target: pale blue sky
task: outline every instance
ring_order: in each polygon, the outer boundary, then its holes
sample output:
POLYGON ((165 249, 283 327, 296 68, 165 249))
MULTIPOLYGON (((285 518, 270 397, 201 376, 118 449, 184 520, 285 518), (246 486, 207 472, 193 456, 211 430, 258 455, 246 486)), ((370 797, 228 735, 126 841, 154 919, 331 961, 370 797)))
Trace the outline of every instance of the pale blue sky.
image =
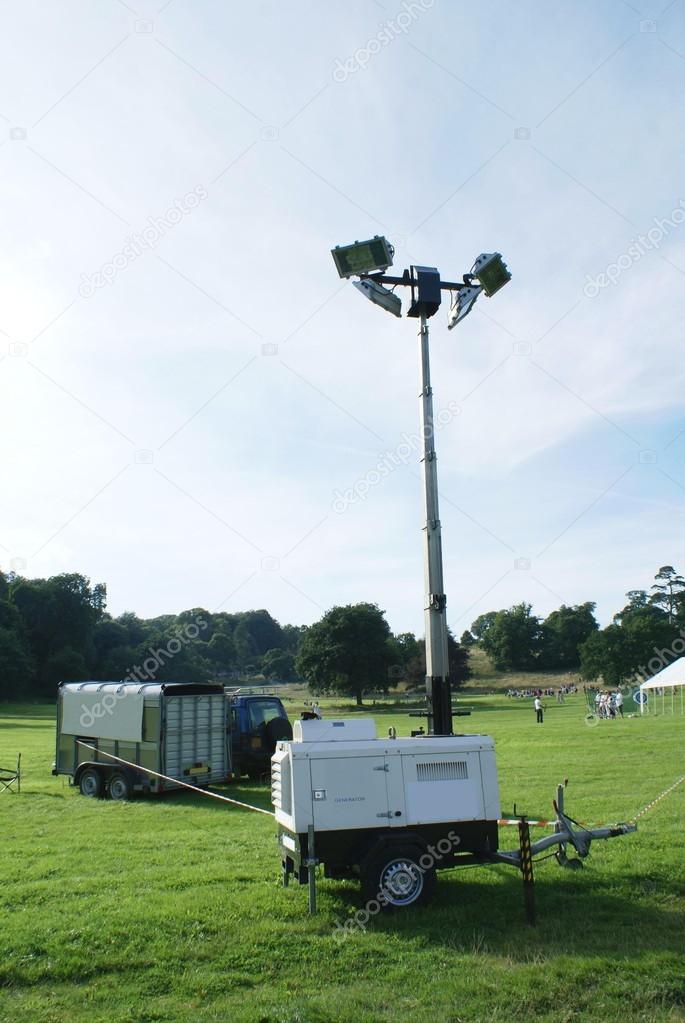
POLYGON ((77 570, 108 584, 110 610, 153 615, 199 605, 224 611, 266 606, 281 622, 312 622, 330 605, 372 599, 386 610, 393 630, 422 630, 420 495, 416 455, 341 512, 334 495, 350 490, 417 429, 417 324, 388 316, 338 279, 328 251, 333 245, 384 232, 397 247, 396 266, 436 264, 447 278, 462 275, 480 251, 502 250, 515 279, 449 334, 445 307, 431 320, 435 409, 459 406, 438 437, 449 619, 458 634, 481 612, 528 599, 540 615, 563 603, 595 599, 603 622, 665 562, 683 566, 684 431, 685 213, 685 1, 463 2, 220 3, 215 0, 26 0, 0 3, 0 168, 3 184, 0 292, 0 391, 4 480, 0 525, 0 566, 34 577, 77 570), (125 248, 157 220, 150 248, 125 248), (622 256, 615 284, 593 285, 622 256), (637 251, 630 244, 654 226, 669 217, 637 251), (177 199, 193 207, 169 217, 177 199), (102 268, 111 281, 94 286, 102 268))

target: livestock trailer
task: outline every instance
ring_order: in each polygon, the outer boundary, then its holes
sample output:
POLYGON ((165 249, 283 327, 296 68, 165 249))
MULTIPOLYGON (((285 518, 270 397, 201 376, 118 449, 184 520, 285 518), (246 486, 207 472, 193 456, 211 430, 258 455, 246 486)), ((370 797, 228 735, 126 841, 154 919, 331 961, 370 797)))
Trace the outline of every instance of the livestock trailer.
POLYGON ((180 787, 176 781, 201 787, 226 780, 231 771, 230 745, 227 730, 227 702, 222 685, 174 683, 70 682, 61 684, 58 688, 55 775, 67 774, 83 795, 127 799, 135 792, 158 793, 180 787), (143 768, 166 776, 166 780, 147 773, 143 768), (128 765, 140 765, 141 771, 128 765))

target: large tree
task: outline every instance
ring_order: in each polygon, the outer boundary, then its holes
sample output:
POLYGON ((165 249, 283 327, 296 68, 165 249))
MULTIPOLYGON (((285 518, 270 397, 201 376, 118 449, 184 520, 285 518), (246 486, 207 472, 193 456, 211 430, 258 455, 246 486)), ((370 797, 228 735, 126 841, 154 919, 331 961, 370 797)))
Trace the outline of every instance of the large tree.
POLYGON ((35 670, 28 648, 20 633, 0 625, 0 700, 19 699, 28 699, 33 695, 32 688, 35 670))
POLYGON ((236 649, 233 636, 222 628, 213 633, 207 645, 207 657, 220 675, 227 673, 234 667, 236 660, 236 649))
POLYGON ((616 616, 616 620, 605 629, 594 633, 580 647, 580 674, 589 681, 601 680, 608 685, 617 685, 637 677, 649 677, 672 661, 677 655, 669 652, 674 639, 678 637, 677 628, 669 623, 666 613, 649 605, 641 609, 633 609, 616 616))
POLYGON ((417 640, 415 634, 411 632, 404 632, 394 636, 394 649, 396 652, 396 663, 392 666, 391 673, 396 682, 407 677, 408 668, 422 653, 423 648, 422 641, 417 640))
POLYGON ((679 606, 685 593, 685 578, 678 574, 672 566, 662 566, 658 571, 655 577, 655 582, 651 588, 653 592, 650 598, 650 602, 664 611, 667 615, 669 624, 673 624, 679 606))
MULTIPOLYGON (((469 652, 467 648, 456 641, 450 630, 448 630, 448 649, 449 675, 452 689, 458 689, 471 675, 471 670, 469 664, 469 652)), ((422 639, 416 642, 416 653, 407 666, 407 677, 410 688, 422 689, 425 685, 426 672, 425 641, 422 639)))
POLYGON ((550 614, 542 623, 540 661, 540 666, 546 669, 569 670, 576 670, 580 663, 579 647, 598 629, 598 624, 594 616, 595 605, 592 601, 570 607, 565 605, 550 614))
POLYGON ((275 681, 290 682, 294 677, 294 671, 295 657, 288 651, 276 648, 267 651, 262 658, 262 671, 267 679, 275 681))
POLYGON ((471 626, 470 632, 476 641, 482 643, 485 636, 494 623, 498 613, 495 611, 491 611, 482 614, 475 619, 471 626))
MULTIPOLYGON (((483 633, 480 643, 498 670, 531 670, 535 665, 540 648, 541 635, 540 620, 531 613, 531 605, 523 602, 509 609, 497 612, 492 621, 483 633)), ((475 634, 475 621, 471 631, 475 634)))
POLYGON ((303 639, 307 631, 307 626, 302 625, 298 626, 290 624, 286 624, 281 627, 282 636, 283 638, 281 648, 295 655, 299 650, 303 639))
POLYGON ((361 603, 355 605, 337 606, 328 611, 321 620, 309 628, 303 640, 295 665, 297 672, 306 679, 312 691, 316 693, 335 693, 355 696, 358 707, 362 705, 364 693, 372 691, 387 691, 390 684, 388 669, 394 660, 390 629, 382 611, 375 604, 361 603))
POLYGON ((104 615, 106 590, 103 584, 91 585, 90 580, 79 574, 73 573, 60 575, 46 579, 25 579, 17 577, 10 583, 9 598, 21 616, 33 659, 36 665, 38 688, 42 693, 53 694, 56 683, 64 679, 66 666, 73 664, 81 677, 88 676, 88 666, 96 661, 95 639, 95 627, 104 615))

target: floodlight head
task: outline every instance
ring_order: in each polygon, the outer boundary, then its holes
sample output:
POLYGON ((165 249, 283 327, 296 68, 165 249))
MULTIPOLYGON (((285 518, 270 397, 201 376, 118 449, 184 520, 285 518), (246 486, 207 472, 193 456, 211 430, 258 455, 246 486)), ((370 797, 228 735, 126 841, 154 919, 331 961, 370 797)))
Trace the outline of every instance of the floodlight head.
POLYGON ((336 267, 341 278, 347 278, 377 271, 383 272, 393 264, 394 248, 383 236, 376 236, 372 239, 345 246, 337 246, 331 250, 336 267))
POLYGON ((476 259, 472 272, 479 282, 488 298, 492 296, 511 280, 511 275, 500 253, 483 253, 476 259))
POLYGON ((359 281, 353 281, 353 285, 367 298, 372 302, 380 306, 397 317, 401 317, 401 299, 391 291, 376 283, 368 279, 363 279, 359 281))
POLYGON ((448 329, 452 329, 465 318, 472 309, 478 297, 485 289, 480 285, 469 285, 461 288, 456 292, 451 305, 448 317, 448 329))

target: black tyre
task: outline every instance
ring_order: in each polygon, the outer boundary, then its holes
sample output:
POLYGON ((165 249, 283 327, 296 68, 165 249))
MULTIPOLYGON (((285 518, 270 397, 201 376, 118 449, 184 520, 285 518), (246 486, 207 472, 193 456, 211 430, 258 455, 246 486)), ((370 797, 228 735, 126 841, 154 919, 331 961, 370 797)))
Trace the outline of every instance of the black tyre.
POLYGON ((276 744, 280 741, 290 741, 293 737, 292 725, 288 719, 277 717, 268 722, 265 729, 268 746, 272 752, 275 750, 276 744))
POLYGON ((102 796, 104 787, 102 775, 98 769, 90 767, 84 769, 79 778, 79 789, 81 794, 90 798, 98 798, 102 796))
POLYGON ((372 856, 362 869, 362 882, 363 894, 366 901, 378 901, 383 909, 403 909, 413 905, 426 904, 433 896, 436 883, 436 874, 432 858, 426 851, 419 846, 390 845, 372 856))
POLYGON ((128 800, 132 797, 133 789, 130 778, 124 773, 119 771, 114 771, 110 777, 108 789, 109 795, 112 800, 128 800))

